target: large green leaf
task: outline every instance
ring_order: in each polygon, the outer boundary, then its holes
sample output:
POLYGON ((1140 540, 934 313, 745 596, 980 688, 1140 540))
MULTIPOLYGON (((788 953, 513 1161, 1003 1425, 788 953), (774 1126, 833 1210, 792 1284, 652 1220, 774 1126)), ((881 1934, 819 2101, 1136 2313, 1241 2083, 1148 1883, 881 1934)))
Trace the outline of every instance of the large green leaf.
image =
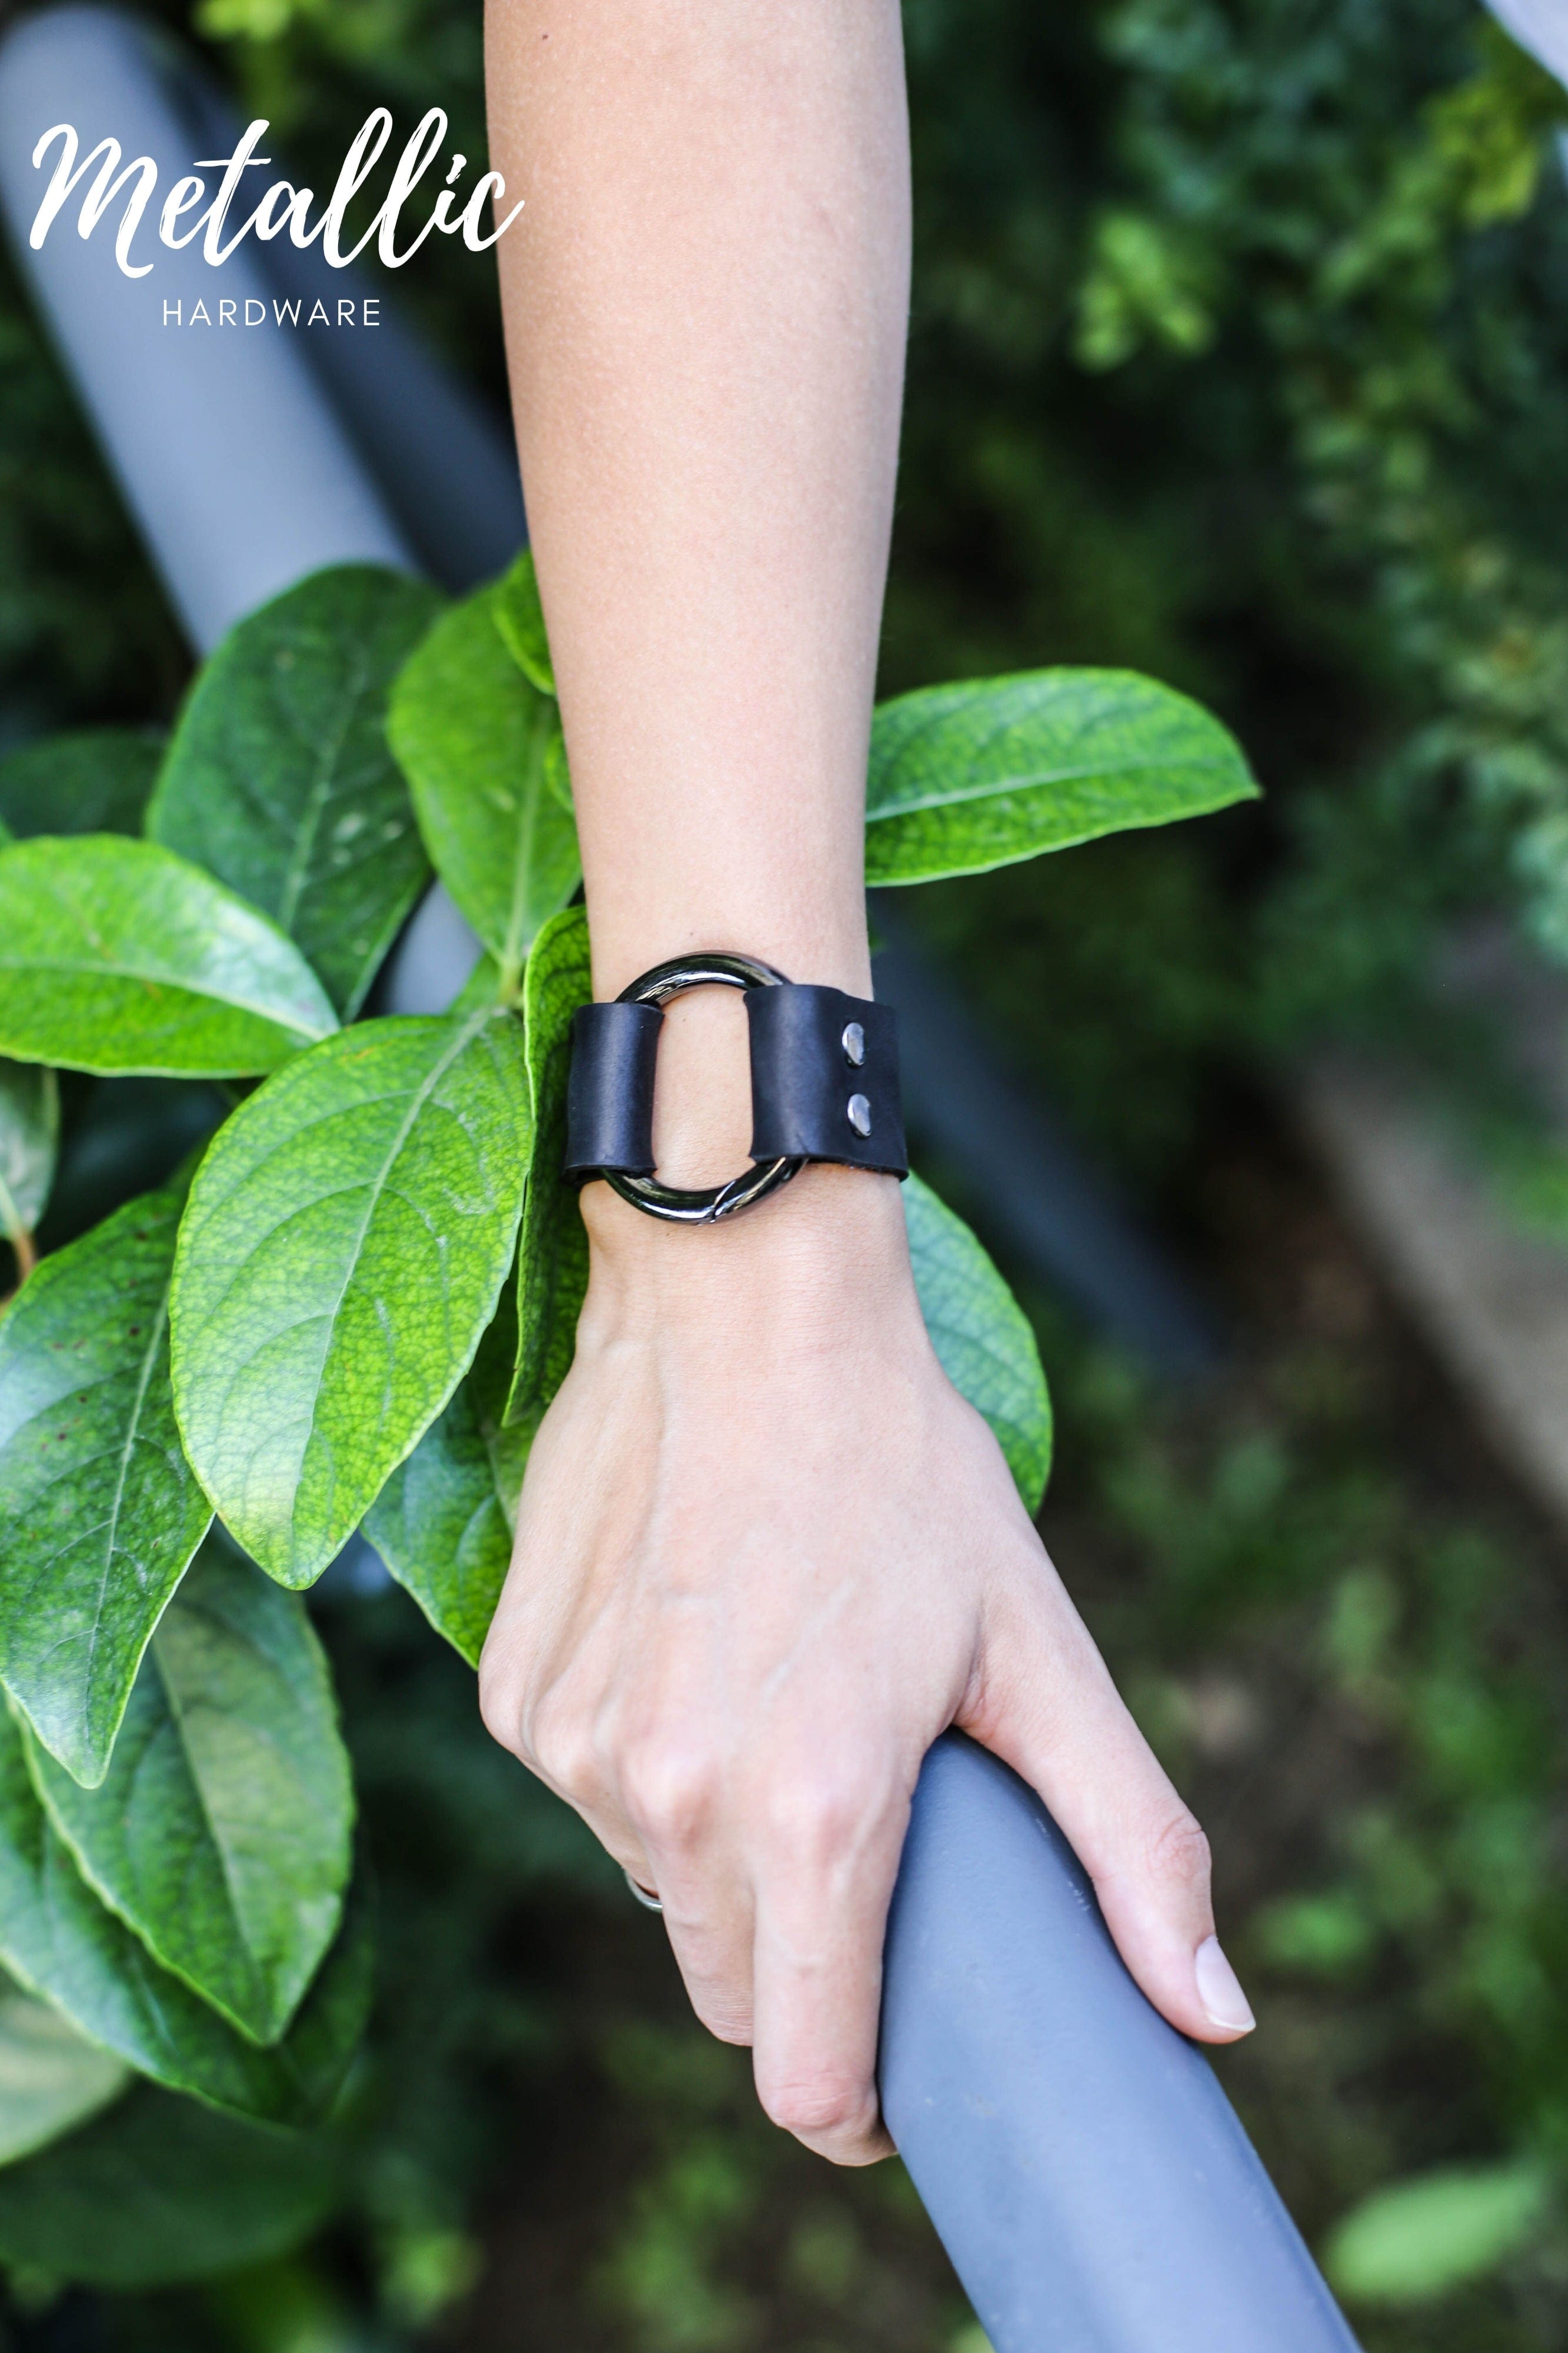
POLYGON ((82 1782, 101 1781, 146 1642, 210 1521, 210 1507, 185 1461, 175 1426, 169 1376, 168 1294, 184 1187, 177 1183, 129 1204, 79 1240, 43 1261, 0 1324, 0 1677, 50 1751, 82 1782))
POLYGON ((46 1810, 92 1889, 139 1935, 157 1959, 256 2041, 272 2043, 285 2031, 338 1928, 351 1865, 352 1786, 327 1664, 300 1601, 219 1542, 206 1546, 164 1611, 143 1662, 103 1786, 85 1790, 33 1743, 28 1760, 46 1810))
POLYGON ((177 1254, 172 1308, 174 1385, 185 1450, 216 1507, 247 1551, 283 1584, 309 1585, 351 1535, 389 1475, 443 1409, 473 1356, 513 1256, 531 1128, 521 1024, 494 1007, 455 1018, 395 1018, 359 1025, 295 1062, 248 1100, 214 1140, 194 1186, 177 1254))
POLYGON ((156 1963, 141 1941, 89 1890, 37 1799, 26 1759, 21 1731, 8 1717, 0 1718, 0 1960, 25 1987, 53 2003, 88 2036, 157 2082, 231 2111, 272 2123, 299 2125, 320 2117, 336 2095, 365 2022, 370 1993, 373 1942, 364 1904, 351 1903, 342 1930, 286 2039, 274 2048, 261 2049, 239 2034, 183 1982, 156 1963))
POLYGON ((510 1562, 521 1484, 542 1408, 508 1423, 506 1412, 518 1362, 517 1280, 503 1285, 494 1318, 482 1336, 472 1366, 447 1409, 388 1482, 365 1521, 363 1532, 435 1626, 469 1662, 476 1665, 510 1562))
POLYGON ((296 947, 270 921, 200 871, 159 845, 102 833, 72 840, 42 839, 0 849, 0 1053, 90 1071, 232 1077, 268 1071, 338 1026, 331 1006, 296 947))
POLYGON ((0 1233, 16 1247, 35 1229, 47 1204, 54 1173, 58 1133, 58 1092, 54 1071, 45 1067, 0 1060, 0 1233))
POLYGON ((504 988, 515 987, 528 949, 545 921, 569 900, 581 879, 575 826, 550 779, 561 759, 559 714, 554 702, 528 681, 501 639, 488 587, 443 616, 405 668, 393 692, 389 738, 409 780, 426 849, 458 907, 500 965, 504 988))
POLYGON ((1038 1510, 1051 1462, 1052 1420, 1047 1389, 1033 1331, 1008 1287, 971 1230, 920 1179, 910 1176, 902 1188, 914 1276, 922 1313, 939 1360, 952 1384, 990 1423, 1030 1514, 1038 1510))
POLYGON ((543 1409, 540 1405, 508 1419, 508 1405, 515 1382, 519 1349, 517 1312, 518 1279, 503 1288, 497 1314, 480 1341, 467 1383, 479 1431, 489 1450, 493 1476, 509 1529, 515 1535, 518 1504, 528 1459, 543 1409))
POLYGON ((279 2132, 241 2123, 144 2085, 68 2140, 0 2173, 0 2263, 89 2288, 131 2291, 203 2278, 275 2257, 306 2238, 325 2220, 340 2194, 342 2154, 328 2137, 279 2132))
POLYGON ((510 1558, 511 1533, 500 1498, 490 1451, 480 1427, 468 1381, 464 1383, 405 1461, 392 1475, 365 1519, 363 1532, 431 1623, 470 1663, 476 1666, 510 1558))
POLYGON ((566 1097, 571 1055, 571 1023, 575 1008, 593 998, 588 935, 584 911, 570 908, 543 928, 529 958, 524 978, 523 1013, 533 1129, 519 1253, 517 1368, 504 1418, 511 1423, 537 1414, 555 1394, 573 1361, 576 1323, 586 1288, 588 1256, 577 1188, 563 1178, 566 1097))
POLYGON ((404 575, 354 564, 319 572, 237 624, 205 665, 179 722, 146 820, 150 836, 204 867, 272 918, 294 939, 346 1019, 354 1012, 429 872, 405 785, 385 741, 386 702, 392 681, 443 602, 434 588, 404 575))
POLYGON ((557 691, 531 550, 524 549, 491 591, 491 608, 496 626, 509 651, 531 685, 542 693, 553 697, 557 691))
POLYGON ((1445 2168, 1379 2189, 1342 2220, 1329 2237, 1324 2265, 1338 2292, 1359 2301, 1411 2306, 1429 2302, 1494 2271, 1541 2232, 1554 2202, 1552 2176, 1543 2165, 1526 2159, 1482 2167, 1445 2168))
POLYGON ((987 870, 1128 828, 1146 827, 1216 809, 1258 793, 1242 754, 1226 730, 1189 698, 1129 671, 1060 669, 922 689, 879 706, 873 725, 867 805, 867 878, 872 884, 900 884, 987 870))
MULTIPOLYGON (((490 611, 498 632, 526 679, 541 693, 555 699, 557 691, 531 551, 524 548, 507 573, 490 589, 490 611)), ((568 813, 574 807, 563 733, 552 734, 546 754, 545 780, 568 813)))
POLYGON ((102 728, 59 735, 24 747, 0 761, 0 839, 6 829, 16 838, 103 833, 139 834, 163 751, 163 737, 153 732, 123 728, 102 728))
POLYGON ((128 2084, 131 2073, 119 2059, 89 2041, 51 2006, 7 1982, 0 1984, 0 2166, 7 2166, 69 2132, 114 2099, 128 2084))

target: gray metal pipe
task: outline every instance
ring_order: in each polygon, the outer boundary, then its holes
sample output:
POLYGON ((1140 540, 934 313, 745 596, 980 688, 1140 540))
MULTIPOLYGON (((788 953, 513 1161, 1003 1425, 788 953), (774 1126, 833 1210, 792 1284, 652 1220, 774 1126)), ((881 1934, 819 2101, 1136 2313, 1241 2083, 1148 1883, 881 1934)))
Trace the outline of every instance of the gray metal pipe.
MULTIPOLYGON (((322 566, 361 561, 419 570, 419 556, 450 586, 464 586, 515 554, 524 530, 520 483, 468 395, 452 385, 395 320, 374 328, 285 329, 273 321, 272 304, 295 293, 332 302, 348 289, 319 255, 247 241, 217 269, 193 246, 177 252, 152 240, 158 204, 197 156, 232 152, 232 114, 157 30, 114 8, 71 4, 21 21, 0 42, 0 202, 16 255, 137 525, 195 649, 205 655, 244 614, 322 566), (76 234, 80 190, 35 252, 26 239, 48 176, 30 161, 38 138, 62 121, 76 127, 82 158, 105 136, 120 140, 123 162, 149 153, 159 167, 159 187, 135 249, 156 264, 148 278, 130 280, 115 265, 112 216, 87 241, 76 234), (218 297, 262 305, 267 322, 255 327, 191 324, 199 302, 215 319, 218 297), (395 512, 383 482, 400 476, 405 521, 395 512)), ((479 944, 438 884, 418 908, 378 986, 378 1010, 411 1012, 446 1006, 473 966, 479 944)))
MULTIPOLYGON (((1343 2353, 1353 2344, 1205 2061, 1159 2019, 1121 1967, 1079 1868, 1038 1802, 994 1759, 952 1735, 937 1744, 922 1773, 889 1926, 881 2059, 883 2101, 900 2149, 998 2353, 1343 2353)), ((150 546, 199 648, 257 602, 324 564, 355 558, 406 563, 408 536, 391 522, 331 402, 295 342, 280 333, 166 332, 142 282, 115 284, 112 256, 55 232, 43 253, 22 259, 150 546)), ((125 16, 74 5, 27 21, 0 44, 0 199, 19 245, 37 197, 26 159, 39 132, 61 119, 158 159, 166 184, 193 155, 159 44, 125 16)), ((447 1002, 472 953, 434 897, 405 941, 391 1001, 410 1011, 447 1002)), ((196 259, 165 275, 160 248, 157 301, 211 294, 216 274, 196 259)), ((222 273, 226 291, 244 293, 239 254, 222 273)))
MULTIPOLYGON (((378 326, 363 324, 363 298, 383 294, 382 281, 367 280, 355 269, 333 269, 317 242, 302 249, 282 236, 257 248, 258 267, 281 299, 300 301, 306 316, 319 299, 333 319, 339 297, 355 301, 355 322, 304 335, 305 357, 327 392, 382 501, 427 573, 444 586, 460 593, 503 571, 527 539, 516 445, 488 407, 436 360, 384 302, 378 326)), ((203 75, 186 69, 170 90, 203 153, 228 153, 244 125, 203 75)))
POLYGON ((26 240, 48 177, 30 161, 39 136, 62 121, 76 126, 82 157, 104 136, 120 140, 126 162, 146 153, 160 164, 159 202, 176 176, 191 169, 192 146, 146 31, 110 9, 70 6, 21 21, 5 37, 0 86, 0 196, 18 259, 149 550, 194 642, 205 650, 242 614, 321 565, 358 559, 412 568, 412 557, 346 435, 284 335, 272 328, 190 324, 199 301, 215 316, 217 298, 269 305, 273 292, 247 243, 219 271, 205 264, 197 245, 176 253, 153 242, 155 215, 137 240, 157 262, 150 277, 130 280, 115 265, 112 220, 86 241, 76 233, 81 190, 35 253, 26 240))
POLYGON ((1152 2008, 1117 1955, 1084 1872, 1037 1797, 994 1757, 952 1733, 926 1758, 889 1924, 879 2066, 881 2096, 889 2128, 996 2353, 1353 2353, 1354 2341, 1205 2056, 1152 2008))

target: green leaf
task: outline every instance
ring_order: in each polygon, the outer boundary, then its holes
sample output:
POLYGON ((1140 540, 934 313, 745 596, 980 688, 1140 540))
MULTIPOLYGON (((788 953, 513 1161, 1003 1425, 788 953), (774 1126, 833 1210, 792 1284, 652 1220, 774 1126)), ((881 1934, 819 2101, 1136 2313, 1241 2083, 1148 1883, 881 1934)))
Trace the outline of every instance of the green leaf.
POLYGON ((512 1424, 543 1409, 563 1381, 574 1354, 576 1324, 586 1289, 589 1254, 577 1189, 562 1176, 573 1014, 593 997, 587 924, 582 909, 569 909, 555 917, 541 933, 526 965, 522 1005, 533 1129, 519 1252, 517 1369, 503 1419, 512 1424))
POLYGON ((900 884, 984 871, 1125 828, 1152 826, 1217 809, 1258 793, 1242 754, 1227 730, 1187 697, 1129 671, 1060 669, 922 689, 880 705, 874 717, 867 804, 867 880, 873 884, 900 884))
POLYGON ((393 679, 443 604, 437 591, 417 580, 372 565, 349 565, 320 572, 244 619, 231 630, 202 670, 176 728, 146 820, 149 836, 203 867, 263 911, 294 939, 345 1019, 352 1018, 429 874, 406 787, 385 740, 386 703, 393 679))
POLYGON ((89 1889, 39 1802, 26 1761, 21 1730, 6 1716, 0 1720, 0 1960, 26 1988, 51 2002, 94 2041, 156 2081, 233 2112, 277 2124, 307 2124, 324 2114, 336 2095, 363 2027, 370 1997, 372 1944, 367 1907, 351 1900, 342 1930, 286 2039, 274 2048, 262 2050, 239 2034, 181 1980, 159 1967, 142 1944, 89 1889))
POLYGON ((338 2200, 342 2178, 342 2156, 328 2137, 285 2134, 242 2123, 142 2085, 111 2111, 43 2154, 0 2172, 0 2263, 89 2288, 127 2291, 199 2279, 279 2255, 318 2229, 338 2200))
POLYGON ((174 1422, 169 1375, 168 1295, 184 1187, 177 1183, 128 1204, 90 1233, 42 1262, 0 1324, 0 1678, 50 1752, 80 1781, 100 1782, 151 1632, 207 1527, 212 1513, 184 1457, 174 1422))
POLYGON ((51 2006, 11 1985, 0 1986, 0 2166, 10 2165, 69 2132, 114 2099, 126 2087, 131 2076, 122 2063, 85 2038, 51 2006))
POLYGON ((479 1430, 488 1450, 494 1481, 510 1533, 515 1535, 518 1505, 527 1461, 543 1409, 540 1404, 508 1419, 508 1406, 515 1382, 519 1351, 518 1296, 521 1279, 521 1262, 518 1275, 503 1290, 496 1315, 481 1340, 467 1381, 479 1430))
POLYGON ((468 1374, 446 1410, 388 1482, 363 1525, 363 1532, 433 1624, 471 1664, 476 1664, 508 1569, 521 1480, 542 1408, 508 1425, 504 1416, 518 1362, 517 1281, 503 1284, 495 1316, 483 1335, 468 1374))
POLYGON ((524 549, 506 574, 491 588, 493 619, 504 644, 530 683, 541 693, 554 697, 557 691, 531 550, 524 549))
POLYGON ((351 1864, 352 1786, 327 1664, 300 1603, 223 1545, 206 1546, 165 1609, 144 1659, 105 1782, 87 1791, 32 1743, 29 1767, 49 1818, 97 1894, 136 1932, 157 1959, 255 2041, 270 2044, 286 2030, 339 1927, 351 1864))
POLYGON ((163 751, 163 739, 158 733, 124 728, 102 728, 59 735, 26 746, 0 761, 0 839, 6 831, 17 838, 110 833, 139 835, 163 751))
POLYGON ((920 1304, 939 1360, 952 1384, 991 1425, 1031 1516, 1039 1509, 1051 1461, 1052 1419, 1047 1389, 1032 1328, 1005 1282, 973 1233, 921 1181, 911 1176, 903 1187, 907 1227, 920 1304))
POLYGON ((211 1145, 193 1188, 176 1260, 172 1311, 174 1387, 185 1451, 216 1507, 246 1550, 284 1585, 309 1585, 341 1548, 391 1474, 448 1401, 491 1315, 515 1246, 530 1131, 521 1024, 493 1007, 459 1018, 396 1018, 358 1025, 291 1064, 241 1106, 211 1145))
POLYGON ((1331 2235, 1324 2256, 1328 2276, 1341 2295, 1361 2301, 1402 2305, 1426 2303, 1493 2272, 1537 2235, 1552 2205, 1552 2179, 1545 2168, 1527 2161, 1478 2168, 1440 2169, 1378 2190, 1342 2218, 1331 2235))
POLYGON ((105 835, 19 842, 0 851, 0 1053, 90 1071, 233 1078, 268 1071, 338 1027, 331 1007, 294 944, 258 912, 163 846, 105 835))
POLYGON ((58 1132, 58 1090, 53 1071, 38 1066, 0 1060, 0 1230, 15 1246, 36 1228, 47 1202, 55 1167, 58 1132))
POLYGON ((500 637, 488 588, 459 604, 439 620, 404 670, 393 691, 388 736, 410 784, 426 849, 458 908, 501 967, 503 988, 515 988, 528 948, 545 921, 570 899, 581 877, 575 828, 550 778, 561 723, 555 703, 524 678, 500 637))
POLYGON ((512 1536, 498 1493, 490 1453, 478 1419, 469 1383, 466 1381, 407 1460, 394 1472, 363 1523, 363 1534, 433 1625, 469 1663, 476 1666, 510 1561, 512 1536))

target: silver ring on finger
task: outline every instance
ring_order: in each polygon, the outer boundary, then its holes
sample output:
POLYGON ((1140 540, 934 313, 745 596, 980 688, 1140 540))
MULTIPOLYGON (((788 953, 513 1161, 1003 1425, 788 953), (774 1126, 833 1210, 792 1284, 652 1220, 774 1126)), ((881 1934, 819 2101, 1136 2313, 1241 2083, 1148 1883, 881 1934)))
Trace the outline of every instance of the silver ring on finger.
POLYGON ((663 1902, 657 1894, 646 1888, 638 1882, 628 1869, 624 1871, 626 1884, 636 1901, 644 1908, 651 1912, 662 1915, 665 1908, 663 1902))

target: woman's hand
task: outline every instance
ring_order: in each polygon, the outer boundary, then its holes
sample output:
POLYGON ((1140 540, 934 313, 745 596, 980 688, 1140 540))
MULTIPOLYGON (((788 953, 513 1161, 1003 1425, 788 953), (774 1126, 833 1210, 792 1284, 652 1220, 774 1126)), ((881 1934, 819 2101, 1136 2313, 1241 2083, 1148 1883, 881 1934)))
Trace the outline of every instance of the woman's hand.
MULTIPOLYGON (((582 1812, 634 1877, 656 1889, 695 2006, 718 2034, 752 2042, 764 2105, 812 2146, 848 2162, 883 2152, 873 2081, 884 1920, 917 1773, 930 1742, 956 1721, 1037 1788, 1096 1879, 1110 1926, 1140 1982, 1175 2024, 1212 2041, 1247 2031, 1247 2006, 1212 1937, 1205 1843, 1129 1718, 1026 1519, 990 1432, 944 1380, 922 1328, 894 1182, 818 1166, 734 1225, 693 1232, 645 1219, 597 1183, 584 1189, 593 1271, 574 1367, 540 1430, 523 1487, 516 1556, 481 1667, 489 1725, 582 1812)), ((520 452, 568 749, 599 998, 665 957, 729 944, 801 979, 868 994, 863 828, 868 743, 893 497, 910 252, 909 168, 898 1, 794 0, 750 8, 657 0, 489 0, 490 155, 528 209, 499 248, 520 452)), ((664 1020, 655 1140, 662 1175, 704 1184, 742 1164, 747 1092, 740 1003, 704 990, 673 1004, 664 1020), (689 1151, 677 1124, 728 1116, 741 1128, 689 1151)))
POLYGON ((1129 1715, 1024 1511, 994 1439, 941 1372, 918 1310, 895 1182, 814 1166, 772 1203, 726 1228, 692 1231, 641 1219, 596 1184, 584 1193, 593 1271, 573 1370, 541 1426, 523 1487, 515 1556, 480 1667, 488 1727, 582 1813, 616 1859, 658 1896, 696 2011, 722 2040, 752 2044, 758 2092, 769 2115, 826 2157, 858 2164, 888 2153, 873 2084, 885 1920, 919 1767, 931 1742, 954 1723, 1010 1763, 1039 1791, 1092 1875, 1111 1932, 1139 1983, 1175 2026, 1210 2042, 1246 2033, 1252 2015, 1213 1935, 1206 1843, 1129 1715))

